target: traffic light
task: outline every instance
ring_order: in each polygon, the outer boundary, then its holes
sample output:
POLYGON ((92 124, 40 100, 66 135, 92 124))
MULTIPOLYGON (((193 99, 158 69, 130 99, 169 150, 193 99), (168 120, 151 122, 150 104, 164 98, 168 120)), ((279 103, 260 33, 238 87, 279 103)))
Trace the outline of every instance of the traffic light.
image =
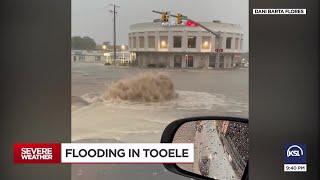
POLYGON ((182 14, 178 13, 177 14, 176 19, 176 23, 180 25, 181 23, 182 25, 182 14))
POLYGON ((185 25, 188 27, 197 27, 198 25, 196 22, 189 20, 188 19, 185 25))
POLYGON ((164 22, 168 22, 169 21, 169 17, 168 12, 164 12, 163 14, 162 12, 161 21, 164 22))

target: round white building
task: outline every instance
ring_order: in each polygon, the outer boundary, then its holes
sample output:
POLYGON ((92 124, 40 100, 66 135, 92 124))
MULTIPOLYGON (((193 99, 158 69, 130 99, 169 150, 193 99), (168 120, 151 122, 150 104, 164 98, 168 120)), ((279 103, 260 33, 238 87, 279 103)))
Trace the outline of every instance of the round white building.
POLYGON ((139 23, 130 26, 129 39, 129 50, 136 59, 137 65, 141 67, 157 67, 180 68, 232 68, 236 66, 240 63, 240 53, 242 52, 243 36, 243 31, 239 25, 218 22, 214 21, 215 22, 201 22, 202 25, 219 34, 221 38, 219 43, 216 36, 199 27, 189 27, 182 25, 176 25, 170 26, 164 25, 160 22, 139 23), (216 53, 220 48, 220 58, 216 58, 216 53))

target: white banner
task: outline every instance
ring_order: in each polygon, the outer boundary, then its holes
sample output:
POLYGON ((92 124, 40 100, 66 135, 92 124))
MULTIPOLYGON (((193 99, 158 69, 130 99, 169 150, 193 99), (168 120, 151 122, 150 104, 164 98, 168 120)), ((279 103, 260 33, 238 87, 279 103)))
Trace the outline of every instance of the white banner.
POLYGON ((253 14, 260 15, 306 15, 307 12, 306 9, 253 9, 253 14))
POLYGON ((61 143, 61 163, 194 163, 194 143, 127 143, 61 143))
POLYGON ((284 164, 284 172, 307 172, 307 164, 284 164))

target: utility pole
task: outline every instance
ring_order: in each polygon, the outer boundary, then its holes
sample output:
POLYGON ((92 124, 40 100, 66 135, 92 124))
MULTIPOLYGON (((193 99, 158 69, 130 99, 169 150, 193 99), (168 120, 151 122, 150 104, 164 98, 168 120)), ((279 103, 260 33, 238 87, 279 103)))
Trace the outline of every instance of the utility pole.
POLYGON ((121 7, 116 5, 116 4, 110 4, 110 6, 114 7, 112 8, 114 9, 109 11, 113 14, 113 59, 115 65, 116 62, 116 15, 118 12, 117 13, 116 8, 117 8, 121 7))

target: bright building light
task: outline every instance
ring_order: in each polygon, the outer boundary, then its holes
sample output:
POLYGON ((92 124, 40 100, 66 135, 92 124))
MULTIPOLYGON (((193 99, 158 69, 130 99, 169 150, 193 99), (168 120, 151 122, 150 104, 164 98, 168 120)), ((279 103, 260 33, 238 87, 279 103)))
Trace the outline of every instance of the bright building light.
POLYGON ((204 41, 202 47, 203 45, 204 50, 205 49, 209 48, 209 42, 208 41, 204 41))
POLYGON ((105 50, 107 49, 107 46, 106 45, 102 45, 102 49, 105 50))
POLYGON ((162 49, 163 48, 167 48, 167 42, 164 40, 162 40, 160 45, 162 49))
POLYGON ((125 48, 125 45, 121 45, 121 49, 124 50, 125 50, 126 46, 125 48))

